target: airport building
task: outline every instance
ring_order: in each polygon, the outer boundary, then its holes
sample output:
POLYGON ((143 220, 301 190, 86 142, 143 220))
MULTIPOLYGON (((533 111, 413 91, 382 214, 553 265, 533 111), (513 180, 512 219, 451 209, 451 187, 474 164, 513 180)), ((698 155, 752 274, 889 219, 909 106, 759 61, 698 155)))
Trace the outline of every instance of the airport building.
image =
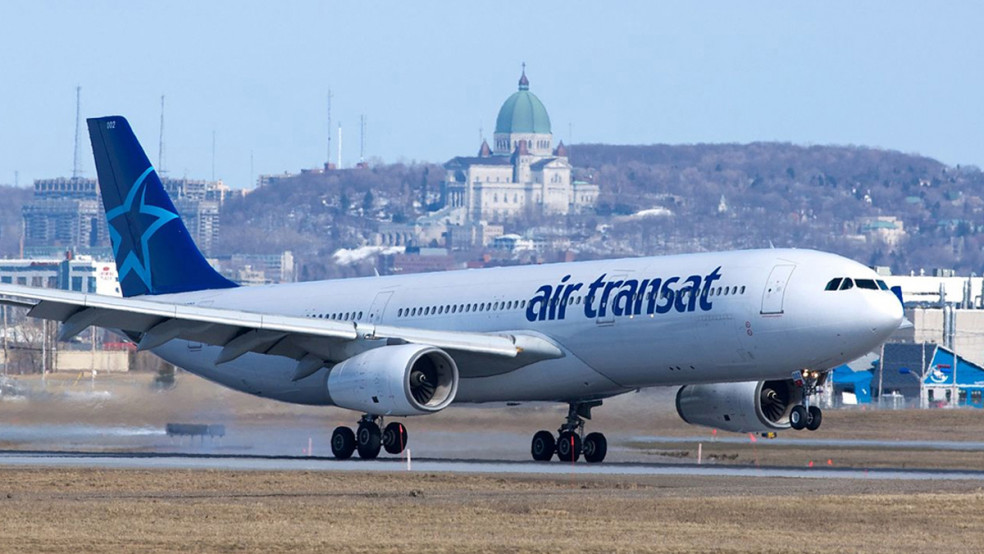
POLYGON ((115 263, 98 261, 89 256, 69 257, 61 259, 14 259, 0 260, 0 283, 68 290, 114 296, 121 296, 115 263))
MULTIPOLYGON (((129 353, 102 348, 101 344, 108 332, 101 330, 79 337, 86 340, 95 336, 101 348, 76 343, 57 343, 54 339, 56 326, 23 317, 23 310, 2 307, 3 327, 0 331, 3 347, 0 351, 0 364, 7 373, 22 373, 83 370, 92 367, 104 371, 126 371, 129 367, 129 353)), ((115 263, 95 260, 88 256, 69 256, 61 259, 0 259, 0 283, 92 293, 121 297, 115 263)))
POLYGON ((455 157, 445 164, 446 175, 442 193, 446 208, 464 209, 466 222, 492 221, 499 222, 517 218, 576 213, 594 208, 600 188, 594 184, 574 181, 566 147, 562 142, 554 147, 550 119, 546 109, 538 97, 530 91, 530 84, 524 70, 518 84, 518 90, 506 99, 498 113, 492 147, 484 140, 475 156, 455 157))
POLYGON ((937 269, 930 275, 882 276, 889 287, 899 287, 902 293, 906 318, 913 326, 898 331, 889 341, 895 343, 918 344, 926 343, 942 345, 955 351, 962 357, 974 364, 984 365, 984 277, 958 277, 951 270, 937 269))
POLYGON ((946 347, 930 343, 913 344, 889 343, 884 346, 881 358, 875 359, 866 367, 859 367, 853 362, 834 369, 832 381, 833 405, 849 405, 877 403, 879 407, 895 409, 969 406, 984 409, 984 367, 968 360, 946 347))

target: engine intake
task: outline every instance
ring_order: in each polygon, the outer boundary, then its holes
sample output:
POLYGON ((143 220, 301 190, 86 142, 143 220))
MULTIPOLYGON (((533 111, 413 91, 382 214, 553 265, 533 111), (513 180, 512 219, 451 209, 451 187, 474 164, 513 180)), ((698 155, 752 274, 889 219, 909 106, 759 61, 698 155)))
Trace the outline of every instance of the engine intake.
POLYGON ((423 345, 408 344, 376 348, 350 358, 331 368, 327 382, 328 393, 334 405, 376 415, 408 416, 437 412, 445 408, 454 400, 458 385, 458 371, 454 360, 445 352, 437 348, 423 345))
POLYGON ((735 432, 771 432, 790 428, 789 413, 794 405, 801 402, 801 393, 791 380, 774 380, 746 382, 688 385, 680 388, 676 397, 676 406, 678 414, 685 422, 735 432))

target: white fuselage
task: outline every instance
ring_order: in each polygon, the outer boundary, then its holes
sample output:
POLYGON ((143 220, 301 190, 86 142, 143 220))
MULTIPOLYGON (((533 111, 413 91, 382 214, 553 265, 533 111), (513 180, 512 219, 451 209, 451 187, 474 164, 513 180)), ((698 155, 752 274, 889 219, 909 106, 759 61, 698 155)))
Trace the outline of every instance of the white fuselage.
MULTIPOLYGON (((541 400, 567 401, 605 397, 641 387, 786 378, 795 369, 828 369, 872 351, 897 328, 903 316, 899 300, 889 291, 857 288, 827 292, 824 287, 835 277, 875 280, 877 275, 862 264, 831 254, 807 250, 771 249, 583 262, 327 281, 195 292, 161 296, 161 300, 213 307, 436 330, 533 334, 551 341, 565 353, 562 358, 540 361, 513 371, 473 356, 456 359, 461 377, 456 402, 526 401, 541 400)), ((165 359, 192 372, 238 390, 286 401, 311 404, 330 404, 324 385, 330 367, 293 383, 295 359, 252 353, 225 364, 214 364, 221 348, 175 340, 154 350, 165 359)))

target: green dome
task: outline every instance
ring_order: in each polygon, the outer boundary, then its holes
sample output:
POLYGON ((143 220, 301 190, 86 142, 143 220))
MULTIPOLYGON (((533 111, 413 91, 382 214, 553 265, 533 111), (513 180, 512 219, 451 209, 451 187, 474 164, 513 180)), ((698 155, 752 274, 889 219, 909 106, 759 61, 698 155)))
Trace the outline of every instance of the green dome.
POLYGON ((524 71, 519 83, 519 91, 510 96, 501 107, 497 117, 495 133, 528 133, 547 134, 551 133, 550 119, 542 102, 532 93, 528 91, 529 85, 524 71))

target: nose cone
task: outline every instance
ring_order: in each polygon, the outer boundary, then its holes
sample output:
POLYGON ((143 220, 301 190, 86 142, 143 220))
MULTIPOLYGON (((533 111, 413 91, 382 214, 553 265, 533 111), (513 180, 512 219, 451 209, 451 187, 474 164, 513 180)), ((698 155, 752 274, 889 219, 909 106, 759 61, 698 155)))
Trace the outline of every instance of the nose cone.
POLYGON ((904 319, 903 308, 897 297, 890 293, 870 294, 867 309, 864 317, 872 334, 877 340, 879 344, 888 338, 901 326, 904 319))

